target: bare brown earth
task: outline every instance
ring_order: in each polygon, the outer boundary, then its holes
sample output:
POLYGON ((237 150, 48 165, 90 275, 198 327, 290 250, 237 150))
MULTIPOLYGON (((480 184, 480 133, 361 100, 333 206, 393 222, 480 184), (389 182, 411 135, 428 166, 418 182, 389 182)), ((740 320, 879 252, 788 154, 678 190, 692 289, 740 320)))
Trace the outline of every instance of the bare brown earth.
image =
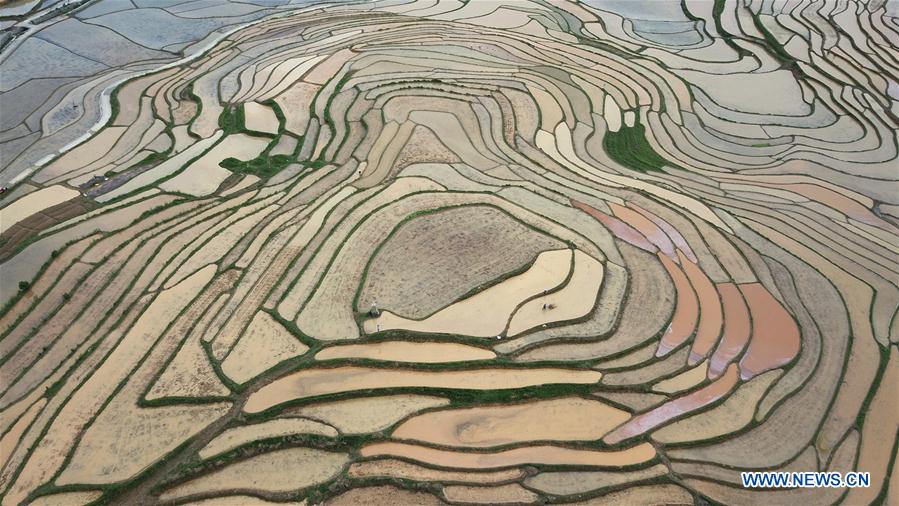
POLYGON ((452 303, 465 294, 481 285, 488 284, 505 273, 520 269, 535 258, 542 251, 562 248, 562 243, 543 234, 535 233, 497 209, 477 206, 467 206, 442 211, 414 219, 397 229, 372 260, 359 299, 359 310, 367 310, 374 301, 381 308, 407 318, 421 319, 452 303), (440 282, 452 278, 452 283, 440 282))
POLYGON ((0 505, 154 505, 723 504, 890 504, 899 489, 896 470, 899 315, 899 199, 897 192, 899 109, 895 5, 881 0, 832 2, 659 2, 394 0, 373 2, 170 2, 28 2, 0 7, 0 452, 0 505), (740 485, 741 471, 871 472, 870 487, 754 489, 740 485))

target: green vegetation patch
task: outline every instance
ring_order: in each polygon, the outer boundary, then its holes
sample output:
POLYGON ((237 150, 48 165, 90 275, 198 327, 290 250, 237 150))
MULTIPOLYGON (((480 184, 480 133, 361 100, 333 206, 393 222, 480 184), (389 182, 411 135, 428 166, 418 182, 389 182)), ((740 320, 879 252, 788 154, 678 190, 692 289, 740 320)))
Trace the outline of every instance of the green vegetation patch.
POLYGON ((220 162, 220 166, 230 170, 235 173, 252 174, 264 179, 273 176, 282 170, 295 160, 289 155, 282 154, 276 155, 269 155, 263 152, 263 154, 249 161, 242 161, 232 157, 227 158, 220 162))
POLYGON ((238 106, 236 107, 225 107, 219 117, 218 123, 220 128, 224 131, 225 135, 236 133, 239 133, 245 130, 245 117, 243 107, 238 106))
POLYGON ((626 167, 642 172, 661 171, 663 166, 680 167, 670 162, 655 151, 646 139, 644 126, 638 122, 632 127, 622 126, 618 132, 607 132, 603 140, 603 147, 607 154, 616 162, 626 167))

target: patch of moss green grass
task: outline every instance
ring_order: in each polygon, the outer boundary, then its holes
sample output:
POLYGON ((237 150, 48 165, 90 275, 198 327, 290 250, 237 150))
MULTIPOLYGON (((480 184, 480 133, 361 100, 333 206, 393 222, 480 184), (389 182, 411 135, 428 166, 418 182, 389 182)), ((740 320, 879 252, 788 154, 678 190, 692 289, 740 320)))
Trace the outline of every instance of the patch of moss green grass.
POLYGON ((622 126, 617 132, 607 132, 603 140, 603 147, 607 154, 616 162, 624 166, 644 173, 654 171, 661 171, 664 166, 680 168, 657 153, 646 139, 644 126, 637 121, 633 127, 622 126))
POLYGON ((236 173, 249 174, 265 179, 273 176, 282 170, 295 160, 292 157, 284 154, 274 155, 263 154, 258 157, 248 161, 241 161, 232 157, 227 158, 220 163, 221 166, 236 173))

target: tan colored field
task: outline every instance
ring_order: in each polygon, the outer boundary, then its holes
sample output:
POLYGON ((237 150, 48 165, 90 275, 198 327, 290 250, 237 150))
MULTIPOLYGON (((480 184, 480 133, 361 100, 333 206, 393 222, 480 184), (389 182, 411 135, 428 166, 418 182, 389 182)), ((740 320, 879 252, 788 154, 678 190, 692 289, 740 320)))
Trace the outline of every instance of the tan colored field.
POLYGON ((266 312, 260 311, 255 315, 238 342, 221 364, 223 373, 237 383, 243 383, 276 365, 280 362, 303 354, 309 349, 266 312))
POLYGON ((495 452, 483 453, 456 452, 403 443, 384 442, 371 444, 362 448, 361 453, 364 457, 375 456, 391 456, 411 459, 430 465, 468 469, 492 469, 524 464, 562 465, 600 467, 617 467, 633 465, 649 461, 656 455, 651 445, 645 443, 625 450, 610 451, 577 450, 555 446, 533 446, 495 452))
POLYGON ((424 492, 413 492, 388 485, 384 486, 358 487, 337 496, 327 502, 328 506, 378 506, 384 504, 414 504, 420 506, 438 506, 444 503, 436 497, 424 492))
MULTIPOLYGON (((106 202, 134 191, 151 185, 161 179, 176 173, 190 161, 195 159, 214 146, 223 134, 219 130, 213 135, 191 145, 171 158, 149 170, 140 174, 119 187, 97 198, 99 202, 106 202)), ((220 173, 221 168, 216 168, 213 172, 220 173)), ((214 163, 217 167, 219 159, 214 163)))
POLYGON ((42 496, 29 503, 37 506, 85 506, 96 500, 103 495, 101 491, 82 491, 80 492, 66 492, 42 496))
POLYGON ((448 404, 448 400, 440 396, 408 395, 393 395, 377 397, 368 397, 325 403, 313 404, 296 408, 288 408, 282 413, 286 416, 301 416, 329 424, 345 434, 356 434, 376 432, 386 429, 405 417, 419 411, 448 404))
POLYGON ((523 472, 517 469, 482 472, 448 471, 430 468, 395 459, 387 458, 354 463, 347 472, 348 476, 357 478, 376 477, 391 477, 419 481, 453 483, 471 483, 486 484, 513 480, 523 476, 523 472))
POLYGON ((329 347, 316 354, 315 359, 322 360, 357 358, 386 361, 425 363, 436 363, 481 360, 488 360, 497 356, 494 352, 480 348, 453 343, 425 342, 394 342, 389 341, 367 344, 346 345, 329 347))
POLYGON ((347 455, 308 448, 293 448, 261 454, 238 462, 167 490, 160 497, 164 500, 235 489, 275 492, 282 492, 300 489, 326 480, 338 472, 348 460, 347 455), (283 469, 297 469, 297 473, 282 473, 283 469))
POLYGON ((457 485, 444 487, 443 492, 445 498, 450 502, 468 504, 512 504, 533 503, 539 500, 539 496, 517 484, 488 487, 480 486, 465 486, 457 485))
POLYGON ((15 447, 18 443, 27 427, 34 419, 46 403, 46 399, 41 399, 30 406, 8 430, 0 440, 0 469, 6 464, 15 447))
POLYGON ((890 504, 899 491, 897 466, 899 355, 899 76, 896 1, 760 1, 418 0, 301 2, 0 0, 0 505, 433 505, 890 504), (870 472, 866 487, 743 487, 741 472, 870 472))
POLYGON ((624 422, 631 416, 627 413, 598 401, 576 398, 563 398, 549 401, 536 401, 521 405, 473 408, 457 410, 436 411, 414 417, 400 424, 392 433, 393 438, 415 440, 442 446, 479 447, 490 447, 529 441, 585 441, 599 439, 609 431, 624 422))
POLYGON ((669 394, 680 392, 691 388, 701 383, 706 380, 708 369, 708 363, 704 361, 698 365, 676 376, 661 381, 652 386, 653 391, 669 394))
POLYGON ((647 468, 635 471, 610 471, 550 472, 540 473, 525 480, 525 484, 531 488, 556 495, 574 495, 650 479, 667 474, 668 470, 664 465, 658 464, 647 468))
POLYGON ((0 233, 3 233, 13 225, 30 216, 43 210, 81 195, 78 191, 59 185, 54 185, 29 194, 0 209, 0 233))
POLYGON ((337 432, 333 427, 311 420, 300 418, 282 418, 266 422, 229 429, 223 432, 198 452, 200 457, 204 459, 223 453, 247 443, 259 440, 297 434, 315 434, 327 436, 336 436, 337 432))
POLYGON ((248 413, 260 412, 287 401, 300 398, 366 389, 378 389, 414 386, 429 388, 449 388, 479 390, 488 390, 500 388, 514 388, 551 383, 593 384, 601 378, 601 374, 595 371, 544 368, 538 369, 516 369, 490 368, 455 371, 437 372, 397 369, 381 369, 346 366, 328 369, 311 369, 280 378, 251 395, 244 408, 248 413))
POLYGON ((96 379, 98 389, 110 387, 101 384, 101 378, 112 380, 124 369, 133 367, 147 345, 145 340, 161 338, 155 351, 134 370, 123 386, 82 434, 71 459, 57 481, 62 484, 82 481, 94 483, 107 483, 130 478, 159 460, 180 441, 190 438, 205 426, 190 421, 203 420, 209 423, 223 415, 231 407, 229 402, 215 402, 196 405, 177 405, 153 408, 138 407, 137 401, 158 368, 162 366, 167 355, 173 352, 178 343, 178 337, 199 315, 201 309, 213 298, 207 294, 202 295, 189 307, 186 302, 192 299, 191 292, 199 294, 212 277, 214 266, 209 266, 159 296, 150 306, 158 306, 158 312, 147 311, 144 316, 157 316, 149 321, 138 319, 125 337, 131 344, 131 356, 122 356, 100 368, 99 372, 108 373, 96 379), (169 323, 177 313, 181 313, 170 328, 169 323))
POLYGON ((241 134, 225 136, 221 141, 195 161, 191 163, 179 174, 159 185, 161 189, 197 196, 203 196, 213 193, 224 180, 232 173, 218 165, 225 158, 235 158, 242 161, 250 160, 259 155, 268 143, 268 139, 241 134))
POLYGON ((694 504, 693 496, 685 489, 675 485, 645 485, 609 493, 580 503, 585 506, 626 506, 632 504, 654 504, 685 505, 694 504))
POLYGON ((244 104, 245 125, 248 130, 272 134, 276 134, 278 130, 279 124, 278 120, 273 110, 268 106, 254 102, 248 102, 244 104))
POLYGON ((291 506, 306 506, 308 502, 304 500, 300 501, 281 502, 269 501, 254 496, 244 495, 228 495, 226 496, 220 496, 208 499, 194 501, 190 501, 183 503, 193 506, 268 506, 274 504, 285 504, 291 506))
POLYGON ((480 284, 488 283, 507 272, 522 268, 542 251, 564 247, 560 241, 534 232, 497 209, 483 206, 464 206, 444 210, 416 218, 400 226, 373 257, 359 297, 359 310, 367 310, 373 302, 399 316, 412 319, 424 318, 447 306, 480 284), (423 237, 429 237, 427 247, 411 247, 423 237), (439 282, 443 279, 454 279, 453 283, 439 282))
POLYGON ((603 268, 601 263, 589 256, 579 251, 574 251, 574 264, 570 279, 561 289, 551 294, 531 300, 520 307, 510 320, 507 332, 511 337, 543 324, 576 319, 587 315, 592 309, 598 296, 603 279, 603 268))
POLYGON ((553 290, 564 282, 570 269, 572 253, 568 250, 557 250, 541 253, 527 271, 502 282, 450 306, 423 320, 409 320, 384 310, 378 318, 366 320, 364 327, 367 334, 394 329, 401 329, 429 333, 444 333, 488 337, 497 335, 503 332, 512 313, 521 302, 544 291, 553 290))

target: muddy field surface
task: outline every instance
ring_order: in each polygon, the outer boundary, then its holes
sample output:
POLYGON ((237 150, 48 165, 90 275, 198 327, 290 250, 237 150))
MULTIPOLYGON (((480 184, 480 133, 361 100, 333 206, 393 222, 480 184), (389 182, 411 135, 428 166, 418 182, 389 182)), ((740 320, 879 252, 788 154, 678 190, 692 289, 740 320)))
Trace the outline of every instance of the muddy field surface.
POLYGON ((0 506, 118 504, 124 505, 805 504, 893 504, 899 496, 897 473, 899 350, 899 8, 885 0, 685 2, 380 0, 371 2, 28 1, 0 4, 0 353, 0 506), (740 472, 870 472, 869 487, 744 489, 740 472))

